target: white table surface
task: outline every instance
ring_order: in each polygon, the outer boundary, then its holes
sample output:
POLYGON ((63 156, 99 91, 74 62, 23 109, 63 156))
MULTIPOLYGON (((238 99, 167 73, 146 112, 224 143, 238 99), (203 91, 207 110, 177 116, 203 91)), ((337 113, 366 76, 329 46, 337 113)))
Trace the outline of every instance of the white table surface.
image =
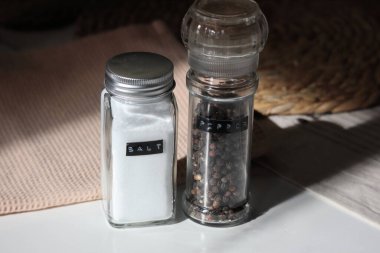
POLYGON ((255 194, 252 200, 256 207, 256 218, 240 226, 225 228, 216 228, 199 225, 187 219, 180 213, 177 224, 161 226, 140 228, 133 228, 121 230, 110 227, 104 217, 100 201, 92 202, 40 211, 0 217, 0 253, 22 252, 55 253, 63 252, 80 253, 89 252, 93 253, 100 252, 118 253, 125 252, 267 252, 273 253, 278 252, 284 253, 289 252, 333 252, 337 253, 362 252, 371 253, 380 252, 380 228, 373 224, 321 197, 309 191, 304 191, 273 175, 264 173, 255 176, 252 183, 255 194))

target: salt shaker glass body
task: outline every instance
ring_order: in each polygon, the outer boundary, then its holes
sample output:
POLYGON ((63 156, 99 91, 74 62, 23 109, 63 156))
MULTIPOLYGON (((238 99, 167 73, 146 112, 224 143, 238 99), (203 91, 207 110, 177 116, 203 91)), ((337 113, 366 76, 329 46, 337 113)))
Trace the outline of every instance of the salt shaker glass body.
POLYGON ((249 175, 253 117, 253 106, 254 96, 258 83, 257 69, 259 57, 259 53, 263 48, 267 38, 268 31, 266 19, 256 3, 250 0, 197 0, 191 7, 183 20, 182 29, 182 38, 188 51, 190 69, 187 74, 187 86, 189 90, 189 126, 186 188, 183 199, 184 212, 193 220, 202 224, 219 226, 240 224, 249 218, 250 208, 248 203, 249 197, 249 175))
POLYGON ((176 187, 175 189, 176 167, 177 106, 173 92, 175 84, 173 78, 173 65, 167 58, 153 53, 126 53, 114 57, 107 62, 105 82, 105 87, 101 96, 101 140, 102 182, 103 202, 106 215, 110 224, 115 227, 141 226, 166 223, 171 221, 175 215, 176 187))

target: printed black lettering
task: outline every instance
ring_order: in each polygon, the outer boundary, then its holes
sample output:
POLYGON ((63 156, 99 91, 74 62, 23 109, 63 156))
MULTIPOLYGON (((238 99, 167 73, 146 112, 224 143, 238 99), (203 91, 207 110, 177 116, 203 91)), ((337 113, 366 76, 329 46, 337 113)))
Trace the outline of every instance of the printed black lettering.
POLYGON ((126 156, 132 156, 147 155, 151 155, 163 153, 164 146, 163 145, 163 140, 159 140, 155 141, 141 142, 127 143, 126 154, 126 156))

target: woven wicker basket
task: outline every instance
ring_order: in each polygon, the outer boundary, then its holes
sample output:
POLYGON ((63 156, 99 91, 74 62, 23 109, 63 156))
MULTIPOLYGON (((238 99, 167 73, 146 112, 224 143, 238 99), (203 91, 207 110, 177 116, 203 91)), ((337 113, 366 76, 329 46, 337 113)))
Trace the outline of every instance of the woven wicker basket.
POLYGON ((272 21, 271 31, 268 45, 265 49, 262 57, 260 74, 261 80, 256 99, 255 109, 264 115, 275 114, 313 114, 342 112, 369 107, 379 102, 380 94, 380 35, 378 28, 380 24, 374 15, 369 14, 364 8, 358 8, 353 5, 333 5, 327 10, 327 6, 320 3, 288 7, 283 0, 283 6, 277 6, 281 13, 272 14, 276 19, 272 21))
MULTIPOLYGON (((341 112, 364 108, 377 104, 380 98, 380 21, 378 16, 380 5, 367 0, 358 1, 352 0, 321 1, 285 0, 258 0, 269 21, 270 29, 270 36, 266 47, 261 57, 260 74, 261 80, 256 99, 255 109, 264 115, 277 114, 313 114, 341 112)), ((181 19, 193 0, 176 1, 168 0, 151 1, 147 0, 133 0, 108 2, 102 1, 89 1, 85 9, 81 4, 75 5, 73 1, 69 1, 71 8, 66 8, 65 11, 76 13, 81 9, 77 19, 77 30, 79 35, 85 35, 111 29, 132 23, 148 23, 155 19, 164 20, 179 39, 181 19)), ((21 11, 18 16, 19 23, 23 20, 36 19, 36 13, 41 13, 41 6, 48 10, 49 5, 37 5, 34 11, 31 5, 24 4, 20 1, 16 1, 14 5, 5 5, 13 15, 5 15, 0 21, 3 23, 15 15, 15 10, 21 11)), ((56 20, 58 11, 51 7, 51 11, 45 10, 49 15, 39 15, 41 20, 35 24, 45 24, 51 13, 56 20)), ((38 0, 42 3, 46 0, 38 0)))
MULTIPOLYGON (((377 31, 380 23, 375 17, 377 6, 365 5, 367 1, 330 1, 324 0, 315 2, 296 0, 268 0, 259 2, 268 18, 270 29, 270 36, 261 58, 260 76, 261 80, 255 102, 255 109, 264 115, 277 114, 309 114, 334 113, 369 107, 379 102, 380 94, 380 58, 379 54, 380 35, 377 31)), ((114 11, 110 9, 104 10, 94 8, 95 12, 88 11, 79 20, 79 31, 83 34, 91 33, 130 23, 147 22, 159 18, 165 20, 173 32, 179 36, 181 18, 192 1, 188 0, 174 4, 168 0, 161 0, 160 4, 142 0, 139 2, 128 3, 114 11)))

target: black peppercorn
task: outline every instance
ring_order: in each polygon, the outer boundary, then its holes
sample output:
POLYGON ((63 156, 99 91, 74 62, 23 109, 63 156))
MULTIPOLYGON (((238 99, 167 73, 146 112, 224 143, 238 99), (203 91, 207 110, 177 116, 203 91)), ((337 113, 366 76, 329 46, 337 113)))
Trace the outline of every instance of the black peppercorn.
POLYGON ((194 206, 190 206, 189 213, 198 213, 203 215, 210 221, 216 219, 221 220, 234 219, 234 212, 231 208, 240 205, 246 198, 243 193, 246 186, 244 180, 247 168, 245 163, 241 156, 247 144, 248 139, 242 138, 241 129, 233 131, 229 129, 235 124, 240 124, 239 120, 245 117, 232 105, 219 105, 207 103, 199 103, 195 111, 200 114, 195 114, 193 120, 191 156, 191 161, 192 179, 195 183, 190 191, 192 202, 194 206))

